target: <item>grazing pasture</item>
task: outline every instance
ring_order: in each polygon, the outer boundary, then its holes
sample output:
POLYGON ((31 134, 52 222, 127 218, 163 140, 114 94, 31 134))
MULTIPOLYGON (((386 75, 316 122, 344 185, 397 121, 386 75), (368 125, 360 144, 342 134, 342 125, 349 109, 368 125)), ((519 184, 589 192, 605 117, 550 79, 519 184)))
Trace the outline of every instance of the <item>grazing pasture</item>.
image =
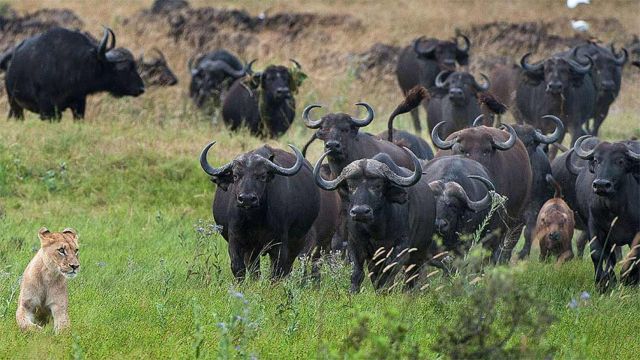
MULTIPOLYGON (((563 1, 399 1, 395 3, 367 1, 216 1, 190 1, 191 7, 243 9, 254 17, 263 12, 272 21, 262 29, 245 28, 246 24, 221 25, 208 42, 188 31, 195 22, 185 21, 180 33, 171 33, 168 22, 151 20, 140 11, 151 7, 151 1, 108 2, 104 1, 13 0, 0 2, 0 16, 12 9, 21 14, 44 8, 68 8, 82 19, 82 29, 99 38, 102 24, 110 26, 118 36, 118 45, 129 48, 135 57, 154 46, 161 50, 179 81, 176 87, 149 88, 141 97, 116 99, 105 94, 89 96, 85 120, 73 121, 70 112, 64 113, 61 122, 40 121, 37 114, 25 113, 25 121, 1 120, 0 133, 0 358, 224 358, 282 359, 287 358, 544 358, 635 358, 640 351, 638 313, 640 306, 639 288, 619 285, 600 295, 594 281, 593 265, 588 255, 561 265, 538 261, 539 247, 535 243, 529 259, 497 267, 481 261, 481 247, 476 244, 465 258, 454 263, 458 271, 448 276, 431 266, 414 292, 403 293, 399 285, 387 293, 376 293, 368 279, 359 294, 349 294, 351 266, 340 256, 325 257, 318 287, 303 276, 305 261, 296 261, 291 276, 274 283, 268 278, 268 258, 262 258, 262 279, 238 283, 231 273, 227 245, 214 225, 210 205, 216 188, 200 168, 197 157, 206 143, 217 140, 208 160, 216 167, 265 143, 288 151, 287 143, 301 148, 312 133, 301 120, 303 106, 315 103, 362 118, 353 104, 365 100, 376 110, 376 117, 366 131, 376 133, 386 129, 386 118, 403 97, 390 66, 366 66, 376 42, 402 48, 421 35, 450 39, 456 32, 496 21, 519 23, 542 21, 553 23, 545 33, 573 37, 569 18, 586 19, 604 43, 615 40, 618 48, 640 32, 639 3, 626 1, 601 1, 569 10, 563 1), (229 132, 219 114, 209 117, 196 108, 188 94, 190 56, 215 47, 226 46, 246 60, 257 58, 256 69, 295 58, 308 76, 296 97, 296 117, 290 129, 278 139, 260 140, 247 131, 229 132), (36 233, 43 225, 56 232, 71 226, 80 234, 80 275, 69 282, 70 329, 55 337, 51 324, 41 332, 21 333, 15 321, 20 276, 40 244, 36 233), (277 14, 301 12, 334 16, 281 24, 277 14)), ((598 135, 609 142, 640 135, 640 70, 628 65, 624 67, 621 91, 598 135)), ((472 45, 470 69, 478 74, 487 55, 508 56, 517 62, 526 50, 510 54, 489 45, 472 45)), ((409 113, 396 118, 396 128, 414 131, 409 113)), ((313 165, 323 152, 319 140, 309 148, 308 159, 313 165)), ((9 112, 5 89, 1 89, 0 118, 9 112)), ((532 57, 536 62, 551 52, 542 45, 532 57)))

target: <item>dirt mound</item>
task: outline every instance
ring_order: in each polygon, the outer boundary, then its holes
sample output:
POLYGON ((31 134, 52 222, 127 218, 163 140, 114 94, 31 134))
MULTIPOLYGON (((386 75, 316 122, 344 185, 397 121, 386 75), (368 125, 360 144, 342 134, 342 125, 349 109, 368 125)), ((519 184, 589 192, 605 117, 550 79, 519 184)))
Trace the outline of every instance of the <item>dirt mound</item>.
POLYGON ((588 33, 577 33, 571 27, 570 18, 559 18, 552 21, 546 21, 515 23, 503 21, 471 25, 467 28, 457 29, 457 31, 468 36, 476 48, 488 48, 493 49, 501 55, 523 54, 527 52, 539 53, 548 55, 554 52, 563 50, 581 43, 592 38, 597 38, 608 41, 625 42, 629 37, 620 21, 614 18, 591 18, 583 19, 591 26, 588 33))
MULTIPOLYGON (((261 14, 254 16, 246 11, 237 9, 226 9, 210 7, 192 8, 186 6, 179 7, 167 6, 161 7, 162 11, 153 8, 141 11, 133 17, 125 20, 125 24, 131 25, 140 33, 144 32, 150 26, 166 28, 167 34, 177 42, 184 42, 198 50, 222 47, 242 53, 245 47, 261 45, 270 46, 260 41, 260 36, 267 33, 274 36, 279 40, 291 42, 300 38, 310 36, 316 39, 320 36, 326 38, 331 36, 324 33, 318 35, 316 29, 324 27, 332 31, 337 27, 344 29, 359 29, 363 27, 360 21, 349 15, 323 15, 312 13, 275 13, 271 15, 261 14)), ((163 2, 176 2, 164 0, 163 2)))
POLYGON ((5 17, 0 16, 0 49, 5 50, 13 46, 26 38, 30 37, 55 27, 64 27, 72 29, 81 29, 84 25, 83 21, 71 10, 63 9, 42 9, 32 13, 28 13, 22 16, 17 15, 14 11, 9 11, 5 17))
POLYGON ((395 70, 399 55, 402 49, 401 47, 380 43, 375 43, 372 47, 365 51, 353 56, 352 61, 355 66, 355 74, 358 79, 368 80, 369 79, 375 79, 380 80, 384 78, 395 78, 395 70))

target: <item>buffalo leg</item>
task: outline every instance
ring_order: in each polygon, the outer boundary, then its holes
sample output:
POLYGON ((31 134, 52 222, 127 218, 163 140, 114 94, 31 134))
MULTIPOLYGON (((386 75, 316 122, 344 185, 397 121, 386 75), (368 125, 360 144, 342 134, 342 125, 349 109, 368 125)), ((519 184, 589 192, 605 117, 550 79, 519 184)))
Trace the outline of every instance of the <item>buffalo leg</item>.
POLYGON ((288 247, 285 245, 289 242, 283 239, 280 245, 270 253, 270 257, 272 262, 272 269, 271 276, 272 280, 276 280, 284 277, 288 275, 292 270, 293 260, 295 257, 290 256, 290 252, 288 247))
POLYGON ((86 106, 86 98, 82 98, 77 100, 70 106, 74 120, 80 120, 84 118, 86 106))
POLYGON ((353 262, 353 267, 351 276, 351 280, 350 293, 358 293, 365 276, 364 271, 364 260, 363 255, 355 252, 350 247, 349 251, 351 255, 353 262))
POLYGON ((230 257, 231 267, 232 272, 235 278, 240 281, 245 279, 246 272, 246 268, 244 260, 244 256, 241 250, 234 240, 230 239, 229 242, 228 252, 230 257))
POLYGON ((529 256, 531 250, 532 244, 532 235, 535 228, 536 222, 537 212, 540 210, 536 211, 526 211, 524 216, 525 216, 526 225, 524 229, 524 245, 521 251, 519 252, 518 257, 521 260, 529 256))
POLYGON ((581 232, 577 240, 576 241, 576 245, 579 259, 583 257, 585 248, 587 243, 589 239, 588 238, 587 232, 586 230, 581 232))
POLYGON ((9 99, 10 109, 8 114, 8 118, 15 118, 19 120, 24 120, 24 112, 22 107, 11 97, 9 97, 9 99))
POLYGON ((595 239, 591 243, 591 256, 595 271, 595 281, 600 291, 605 291, 615 284, 615 276, 613 273, 613 266, 615 266, 616 257, 613 248, 610 244, 607 244, 606 233, 607 232, 596 229, 590 214, 589 225, 589 231, 590 235, 594 235, 595 239))
POLYGON ((254 280, 260 278, 260 252, 256 250, 253 250, 249 253, 245 252, 243 256, 243 261, 249 273, 249 277, 254 280))
POLYGON ((40 99, 38 102, 39 114, 41 120, 59 120, 61 117, 61 112, 47 99, 40 99))
POLYGON ((413 108, 410 112, 413 122, 414 128, 417 133, 421 133, 422 130, 420 121, 419 116, 419 107, 413 108))

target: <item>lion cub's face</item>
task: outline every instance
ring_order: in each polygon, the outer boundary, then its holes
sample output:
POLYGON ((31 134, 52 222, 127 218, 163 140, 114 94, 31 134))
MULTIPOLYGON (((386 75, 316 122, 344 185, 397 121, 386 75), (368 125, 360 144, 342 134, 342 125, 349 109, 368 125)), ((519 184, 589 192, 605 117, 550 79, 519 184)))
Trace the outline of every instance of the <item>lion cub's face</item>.
POLYGON ((78 237, 76 231, 70 228, 65 229, 61 232, 51 232, 45 228, 39 230, 39 238, 41 242, 41 246, 46 256, 52 263, 56 265, 61 274, 68 278, 72 278, 76 276, 80 266, 78 258, 78 237))

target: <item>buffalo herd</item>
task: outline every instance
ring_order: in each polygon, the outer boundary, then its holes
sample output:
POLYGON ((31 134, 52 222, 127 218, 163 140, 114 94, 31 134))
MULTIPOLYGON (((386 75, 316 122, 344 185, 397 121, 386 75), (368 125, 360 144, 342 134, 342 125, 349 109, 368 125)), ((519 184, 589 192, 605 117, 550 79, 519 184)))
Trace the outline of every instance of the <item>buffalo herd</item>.
MULTIPOLYGON (((245 61, 225 49, 195 54, 187 64, 191 77, 188 94, 198 108, 220 118, 231 131, 247 128, 251 134, 263 138, 279 138, 298 120, 313 132, 303 151, 290 144, 293 153, 267 145, 241 154, 216 168, 207 160, 215 142, 206 145, 200 156, 200 166, 216 185, 212 214, 227 244, 233 275, 238 279, 259 276, 261 255, 270 255, 272 279, 288 276, 297 257, 310 256, 313 278, 319 279, 322 256, 335 250, 343 250, 352 265, 351 291, 358 292, 366 276, 376 289, 413 288, 422 280, 426 266, 442 268, 452 258, 464 256, 476 241, 488 251, 487 261, 496 264, 508 264, 521 237, 524 241, 517 258, 528 258, 534 240, 540 243, 542 261, 553 255, 560 262, 571 259, 574 227, 578 232, 578 258, 588 244, 598 287, 604 291, 616 283, 615 267, 622 259, 621 283, 637 285, 640 281, 638 238, 640 231, 640 143, 633 138, 607 142, 598 138, 599 131, 621 89, 622 69, 628 61, 628 51, 590 41, 533 62, 531 53, 521 54, 519 64, 497 65, 484 74, 470 72, 468 66, 472 53, 472 42, 460 33, 452 40, 419 37, 399 53, 396 74, 404 99, 388 118, 388 130, 375 135, 365 130, 377 117, 373 106, 363 101, 356 104, 365 115, 321 111, 321 105, 309 104, 297 118, 296 96, 307 77, 298 61, 290 59, 291 65, 265 64, 262 70, 253 70, 257 60, 245 61), (410 112, 416 134, 393 128, 395 117, 410 112), (314 165, 305 158, 307 149, 315 139, 323 143, 323 152, 314 165), (421 137, 420 107, 426 112, 430 139, 437 152, 421 137), (502 123, 499 115, 509 108, 517 124, 502 123), (570 134, 569 149, 562 145, 566 131, 570 134), (631 249, 622 260, 625 245, 631 249)), ((178 81, 160 50, 154 49, 136 60, 130 50, 116 46, 116 34, 106 27, 99 42, 84 32, 54 28, 20 42, 0 56, 9 106, 9 117, 23 119, 25 109, 38 114, 41 119, 60 120, 63 110, 70 109, 75 120, 85 117, 86 96, 103 91, 117 97, 143 95, 145 87, 175 85, 178 81)))

